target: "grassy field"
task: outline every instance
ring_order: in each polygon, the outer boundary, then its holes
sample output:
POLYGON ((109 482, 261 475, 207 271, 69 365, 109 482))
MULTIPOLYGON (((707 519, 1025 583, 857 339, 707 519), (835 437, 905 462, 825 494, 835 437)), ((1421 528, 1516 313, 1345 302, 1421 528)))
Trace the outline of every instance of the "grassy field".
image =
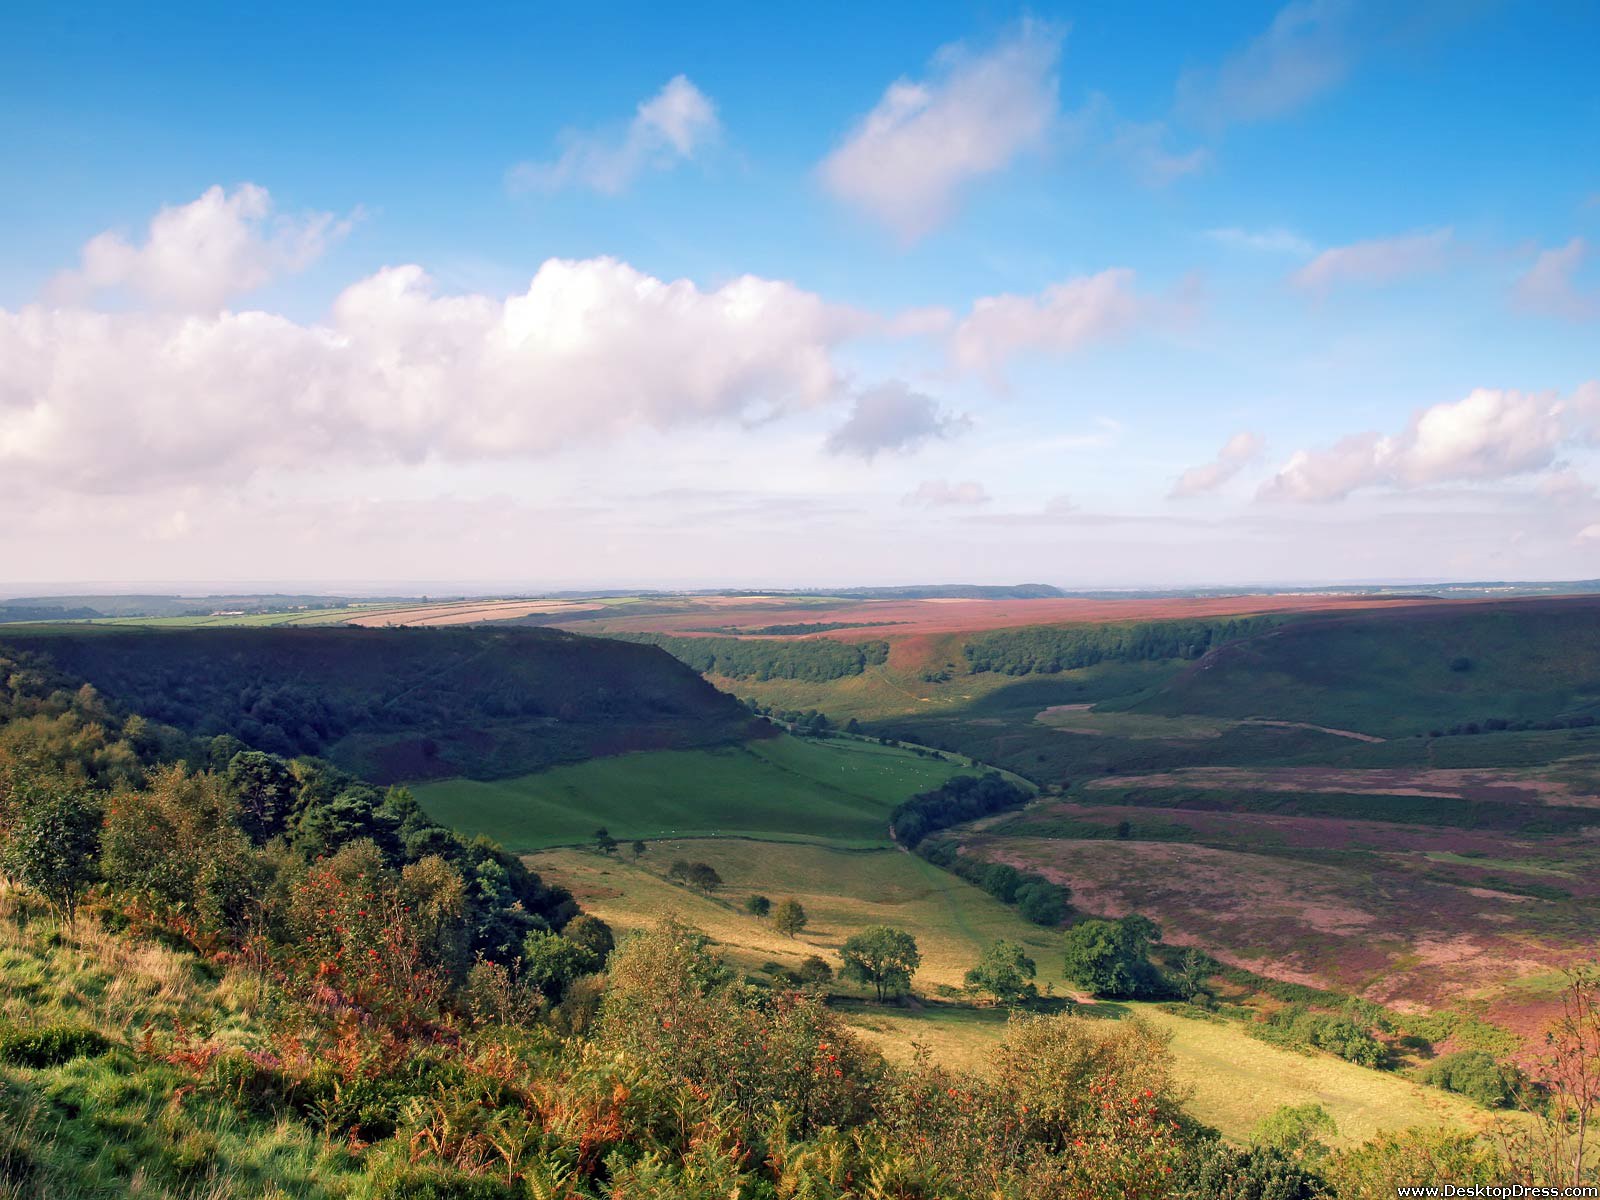
POLYGON ((1167 717, 1128 712, 1094 711, 1087 705, 1059 705, 1042 710, 1035 719, 1040 723, 1066 732, 1135 739, 1170 739, 1187 740, 1218 737, 1236 722, 1204 717, 1167 717))
POLYGON ((587 841, 599 825, 621 839, 708 836, 813 839, 859 847, 887 845, 887 815, 895 805, 970 768, 874 743, 843 739, 816 741, 785 736, 717 749, 626 754, 497 781, 444 780, 414 786, 419 800, 435 819, 469 834, 485 833, 515 852, 587 841))
MULTIPOLYGON (((983 948, 1001 936, 1024 942, 1039 968, 1039 984, 1058 994, 1070 991, 1060 973, 1059 933, 1031 925, 977 889, 895 849, 851 852, 821 846, 700 840, 654 843, 639 863, 566 848, 528 856, 530 867, 572 888, 584 907, 623 931, 646 927, 669 911, 707 931, 730 960, 750 973, 771 961, 793 969, 806 955, 819 954, 838 967, 837 948, 850 934, 870 924, 887 923, 913 933, 924 959, 915 984, 926 1002, 915 1008, 888 1008, 846 999, 841 1006, 864 1036, 891 1057, 908 1058, 915 1042, 926 1046, 940 1062, 966 1069, 982 1070, 990 1049, 1004 1035, 1005 1015, 997 1009, 973 1008, 950 995, 983 948), (797 939, 789 939, 740 909, 743 899, 751 893, 800 898, 812 921, 797 939), (669 882, 659 874, 675 857, 710 862, 726 882, 713 898, 669 882)), ((1490 1114, 1444 1093, 1323 1055, 1302 1055, 1257 1041, 1235 1024, 1185 1018, 1148 1005, 1099 1004, 1079 1010, 1115 1019, 1134 1012, 1172 1034, 1180 1078, 1193 1088, 1192 1112, 1236 1138, 1281 1104, 1322 1103, 1339 1121, 1341 1141, 1361 1141, 1379 1129, 1426 1124, 1484 1125, 1490 1114)))
MULTIPOLYGON (((1318 1102, 1336 1118, 1340 1144, 1357 1144, 1381 1131, 1420 1126, 1488 1127, 1495 1115, 1460 1098, 1392 1074, 1374 1071, 1322 1054, 1300 1054, 1259 1041, 1234 1024, 1187 1018, 1144 1003, 1085 1005, 1076 1011, 1092 1018, 1102 1009, 1107 1020, 1137 1015, 1171 1036, 1177 1077, 1192 1093, 1187 1108, 1196 1118, 1240 1140, 1261 1120, 1282 1106, 1318 1102)), ((918 1010, 885 1009, 865 1003, 848 1006, 852 1024, 890 1059, 908 1060, 914 1042, 926 1047, 938 1061, 961 1069, 982 1070, 1005 1031, 1006 1015, 1000 1010, 933 1004, 918 1010)))

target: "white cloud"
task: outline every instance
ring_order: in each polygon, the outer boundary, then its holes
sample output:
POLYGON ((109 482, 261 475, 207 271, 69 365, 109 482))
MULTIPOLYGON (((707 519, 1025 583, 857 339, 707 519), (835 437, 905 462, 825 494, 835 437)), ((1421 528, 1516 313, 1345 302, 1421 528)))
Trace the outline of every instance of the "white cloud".
POLYGON ((1383 284, 1407 276, 1437 269, 1444 265, 1452 235, 1450 228, 1389 238, 1370 240, 1325 250, 1291 276, 1291 281, 1302 290, 1322 292, 1343 284, 1383 284))
POLYGON ((930 77, 924 81, 898 80, 819 167, 824 186, 837 198, 861 210, 911 241, 926 234, 949 217, 965 184, 1002 169, 1044 141, 1058 113, 1056 68, 1063 39, 1060 30, 1030 22, 989 50, 975 55, 963 46, 946 47, 935 57, 930 77))
POLYGON ((981 484, 975 481, 954 482, 940 479, 925 481, 904 497, 902 503, 909 506, 932 508, 939 507, 974 507, 989 503, 991 498, 981 484))
POLYGON ((1263 440, 1255 433, 1244 431, 1235 434, 1227 441, 1210 462, 1186 470, 1176 482, 1170 494, 1172 498, 1188 498, 1215 492, 1258 457, 1263 447, 1263 440))
POLYGON ((1542 251, 1528 271, 1518 281, 1512 294, 1518 306, 1531 311, 1578 320, 1590 319, 1600 314, 1600 293, 1581 291, 1575 283, 1574 276, 1588 255, 1588 245, 1583 237, 1575 237, 1564 246, 1542 251))
POLYGON ((517 164, 508 174, 514 188, 552 191, 576 185, 609 195, 623 191, 648 169, 666 169, 691 158, 720 136, 721 128, 713 102, 682 74, 671 79, 656 95, 640 103, 626 129, 616 133, 563 131, 564 150, 554 162, 517 164))
POLYGON ((1600 491, 1569 466, 1551 472, 1539 479, 1538 490, 1542 495, 1560 504, 1567 505, 1594 502, 1600 491))
POLYGON ((1288 229, 1272 228, 1252 231, 1235 227, 1208 229, 1205 236, 1219 243, 1234 248, 1266 253, 1309 257, 1316 253, 1316 248, 1310 241, 1288 229))
POLYGON ((0 313, 0 478, 46 480, 79 490, 133 490, 162 480, 239 480, 262 468, 293 468, 339 461, 481 460, 535 454, 636 430, 755 420, 840 399, 846 393, 832 357, 836 344, 869 328, 868 319, 785 282, 746 276, 707 291, 686 280, 663 282, 614 259, 548 260, 518 296, 439 295, 420 266, 390 267, 346 289, 324 324, 301 324, 264 311, 189 315, 30 306, 0 313))
POLYGON ((1148 309, 1147 302, 1135 293, 1133 270, 1115 267, 1090 276, 1076 277, 1050 286, 1037 296, 1000 295, 980 298, 952 334, 952 355, 962 369, 995 373, 1012 355, 1027 351, 1068 353, 1096 341, 1109 339, 1129 330, 1148 309))
POLYGON ((1216 129, 1232 123, 1258 121, 1286 114, 1342 81, 1351 67, 1352 51, 1348 28, 1351 5, 1345 0, 1297 0, 1282 7, 1266 30, 1216 68, 1186 71, 1178 82, 1178 108, 1185 116, 1216 129))
POLYGON ((1588 525, 1581 529, 1576 536, 1576 540, 1581 541, 1600 541, 1600 523, 1588 525))
POLYGON ((830 453, 856 455, 870 460, 882 452, 912 450, 931 440, 947 437, 964 431, 971 424, 968 418, 942 412, 932 398, 913 391, 901 383, 892 381, 863 392, 856 397, 850 417, 829 435, 825 447, 830 453))
POLYGON ((1437 404, 1416 414, 1405 430, 1393 436, 1368 431, 1348 437, 1323 450, 1298 450, 1260 492, 1262 498, 1314 502, 1338 500, 1357 490, 1372 487, 1407 488, 1447 482, 1499 480, 1549 467, 1563 446, 1594 439, 1594 406, 1600 402, 1600 384, 1586 384, 1566 403, 1553 395, 1478 388, 1458 402, 1437 404))
POLYGON ((311 213, 298 218, 274 217, 271 196, 266 189, 246 182, 229 193, 215 185, 187 205, 163 207, 150 222, 144 244, 135 246, 114 230, 101 233, 84 245, 78 268, 61 273, 51 283, 50 294, 63 302, 80 302, 106 291, 125 291, 165 309, 199 312, 216 311, 231 297, 259 288, 277 277, 303 270, 351 226, 327 213, 311 213))

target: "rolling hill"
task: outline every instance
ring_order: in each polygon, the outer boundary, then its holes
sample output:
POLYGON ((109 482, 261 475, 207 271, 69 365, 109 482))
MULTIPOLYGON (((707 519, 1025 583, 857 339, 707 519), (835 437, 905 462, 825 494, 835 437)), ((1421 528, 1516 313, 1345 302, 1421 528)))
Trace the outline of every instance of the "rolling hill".
POLYGON ((546 630, 297 628, 152 629, 139 627, 29 626, 6 629, 0 644, 33 657, 71 686, 86 681, 119 707, 195 735, 230 734, 256 748, 285 755, 316 754, 377 782, 449 777, 487 779, 523 774, 546 766, 635 750, 693 748, 729 744, 766 732, 740 706, 658 648, 546 630))

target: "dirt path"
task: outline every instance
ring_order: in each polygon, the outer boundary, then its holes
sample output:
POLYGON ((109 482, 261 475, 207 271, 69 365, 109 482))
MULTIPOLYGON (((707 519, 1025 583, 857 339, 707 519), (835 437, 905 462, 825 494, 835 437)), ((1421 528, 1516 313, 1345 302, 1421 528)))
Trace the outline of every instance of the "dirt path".
POLYGON ((1382 743, 1386 741, 1384 737, 1347 730, 1343 730, 1314 724, 1261 718, 1248 718, 1240 723, 1245 724, 1315 731, 1368 743, 1382 743))

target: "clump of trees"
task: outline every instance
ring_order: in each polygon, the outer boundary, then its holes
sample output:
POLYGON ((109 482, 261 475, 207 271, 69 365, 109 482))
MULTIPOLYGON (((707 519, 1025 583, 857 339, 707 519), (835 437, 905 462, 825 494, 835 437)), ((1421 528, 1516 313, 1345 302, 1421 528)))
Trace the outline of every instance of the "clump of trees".
POLYGON ((931 833, 1002 811, 1023 806, 1033 797, 1028 790, 991 771, 979 776, 956 776, 938 788, 916 795, 895 807, 890 816, 891 829, 898 842, 913 850, 931 833))
POLYGON ((973 636, 963 648, 972 672, 996 672, 1011 675, 1060 672, 1092 666, 1105 661, 1126 662, 1198 658, 1214 647, 1271 630, 1283 622, 1275 616, 1258 616, 1215 621, 1176 620, 1065 626, 1040 626, 1001 630, 973 636))
POLYGON ((677 859, 671 865, 668 872, 669 878, 701 891, 709 895, 721 886, 722 880, 715 868, 705 862, 693 862, 683 859, 677 859))
POLYGON ((1004 903, 1016 906, 1020 915, 1032 923, 1046 927, 1058 927, 1070 914, 1071 889, 1035 872, 1024 871, 1007 864, 997 864, 960 854, 954 841, 946 839, 929 839, 920 844, 917 852, 929 861, 964 878, 1004 903))
POLYGON ((1142 999, 1163 997, 1170 991, 1159 969, 1150 961, 1149 950, 1162 939, 1159 927, 1147 917, 1131 915, 1117 920, 1090 919, 1073 926, 1065 935, 1064 971, 1067 976, 1097 996, 1118 999, 1142 999))
POLYGON ((1527 1078, 1515 1064, 1501 1062, 1485 1050, 1463 1050, 1441 1056, 1426 1064, 1418 1073, 1417 1078, 1423 1083, 1461 1094, 1488 1108, 1505 1108, 1514 1106, 1527 1089, 1527 1078))
POLYGON ((1316 1011, 1303 1004, 1292 1004, 1248 1026, 1248 1031, 1262 1040, 1296 1049, 1320 1049, 1360 1065, 1377 1068, 1385 1065, 1389 1058, 1388 1049, 1364 1025, 1349 1014, 1316 1011))
POLYGON ((861 674, 868 666, 886 662, 890 645, 884 640, 844 641, 827 638, 797 638, 789 641, 732 637, 682 637, 657 633, 612 633, 610 637, 658 646, 702 674, 713 674, 736 679, 785 679, 822 682, 861 674))

